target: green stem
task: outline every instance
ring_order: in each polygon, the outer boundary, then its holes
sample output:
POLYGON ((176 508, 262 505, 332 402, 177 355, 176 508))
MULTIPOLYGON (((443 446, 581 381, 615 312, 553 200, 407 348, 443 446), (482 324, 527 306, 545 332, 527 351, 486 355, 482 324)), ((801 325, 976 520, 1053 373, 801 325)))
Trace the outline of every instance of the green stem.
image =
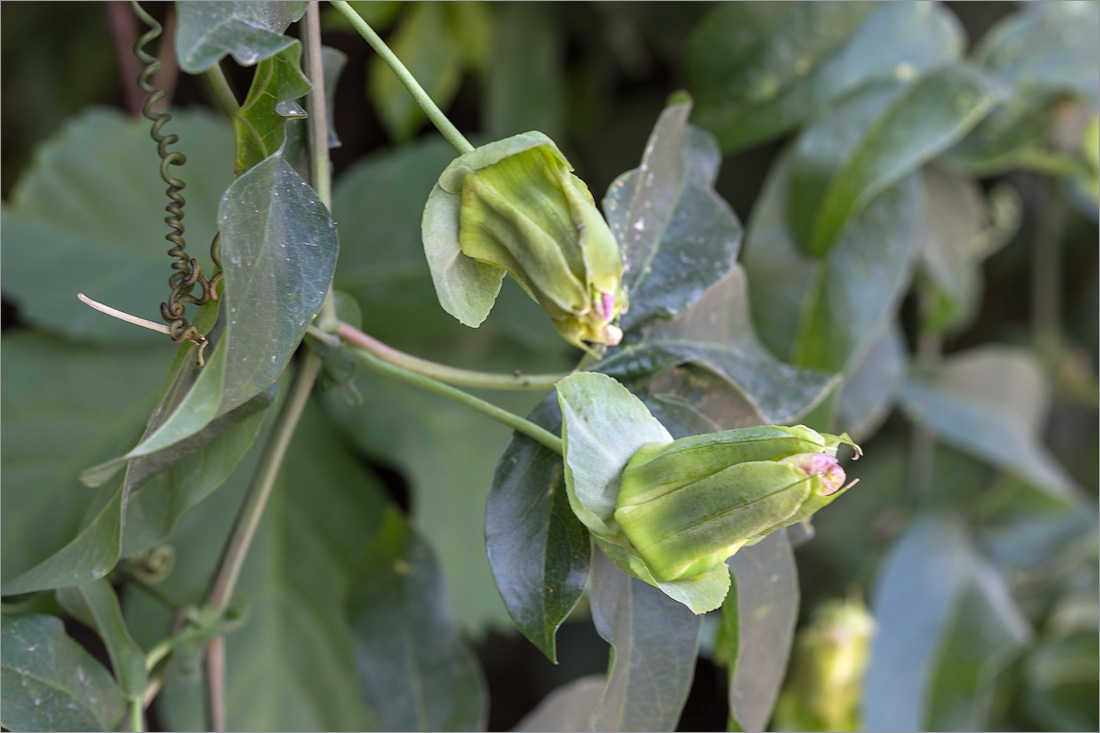
MULTIPOLYGON (((934 468, 936 440, 933 434, 921 424, 913 423, 910 444, 908 472, 908 488, 910 501, 917 502, 926 497, 931 490, 934 468)), ((918 368, 929 372, 939 365, 943 350, 943 339, 940 334, 929 329, 925 324, 934 305, 934 296, 930 288, 926 285, 918 291, 918 324, 919 331, 915 361, 918 368)))
POLYGON ((376 33, 355 11, 348 3, 341 0, 333 0, 330 4, 346 17, 356 30, 391 69, 405 86, 446 140, 460 153, 465 153, 474 149, 470 143, 447 118, 400 60, 376 33))
MULTIPOLYGON (((332 177, 328 141, 328 117, 318 3, 312 2, 307 5, 303 37, 306 72, 312 87, 308 99, 308 121, 311 182, 320 199, 331 212, 332 199, 331 188, 332 177)), ((334 321, 336 317, 333 289, 330 283, 327 295, 318 317, 321 323, 334 321)))
POLYGON ((366 350, 353 345, 350 350, 360 362, 381 373, 443 396, 478 412, 509 427, 517 432, 524 434, 560 455, 563 454, 563 444, 559 437, 539 426, 515 414, 440 381, 385 361, 366 350))
POLYGON ((525 375, 521 373, 509 374, 490 373, 447 366, 411 355, 384 344, 347 323, 340 323, 333 332, 346 341, 359 347, 386 362, 404 369, 442 382, 465 387, 499 390, 523 390, 544 391, 553 389, 558 381, 570 373, 556 373, 525 375))
POLYGON ((225 113, 232 118, 239 114, 240 106, 219 63, 215 63, 210 69, 205 72, 206 78, 215 97, 225 113))
POLYGON ((139 733, 144 732, 144 710, 141 697, 129 701, 130 725, 130 730, 139 733))

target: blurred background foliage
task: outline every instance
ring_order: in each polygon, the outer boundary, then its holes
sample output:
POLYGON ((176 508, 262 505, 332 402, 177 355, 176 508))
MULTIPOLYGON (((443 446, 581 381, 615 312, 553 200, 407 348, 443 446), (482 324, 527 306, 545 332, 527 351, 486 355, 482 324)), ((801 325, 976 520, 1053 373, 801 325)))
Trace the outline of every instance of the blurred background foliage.
MULTIPOLYGON (((797 551, 805 623, 814 609, 853 592, 877 599, 878 611, 900 601, 890 589, 925 571, 1002 577, 1019 611, 988 644, 1014 650, 997 671, 968 671, 958 658, 938 669, 935 711, 922 713, 941 728, 1096 729, 1097 698, 1096 491, 1100 481, 1097 414, 1098 251, 1095 183, 1070 161, 1089 161, 1080 144, 1097 106, 1093 87, 1098 70, 1094 55, 1073 56, 1072 43, 1041 45, 1042 11, 1026 3, 949 3, 941 7, 963 29, 958 41, 994 76, 1023 68, 1008 84, 1008 98, 942 160, 976 175, 976 183, 932 169, 924 181, 940 199, 928 237, 950 238, 972 223, 965 250, 931 246, 900 307, 899 326, 876 344, 871 371, 891 383, 898 400, 881 406, 859 436, 867 456, 854 468, 863 485, 814 521, 816 537, 797 551), (983 49, 992 33, 1026 56, 1027 65, 983 49), (971 706, 961 714, 952 694, 983 699, 980 720, 971 706), (995 426, 982 405, 1005 408, 995 426), (928 520, 930 507, 943 507, 947 521, 928 520)), ((723 29, 729 10, 710 3, 365 3, 352 4, 379 30, 452 120, 476 142, 538 128, 556 140, 593 192, 602 192, 622 172, 636 166, 654 122, 670 93, 685 87, 697 97, 695 121, 715 133, 725 154, 715 188, 747 224, 777 157, 811 119, 778 111, 755 131, 739 110, 722 109, 722 64, 750 63, 754 44, 723 29)), ((335 212, 344 242, 336 285, 357 296, 368 332, 425 357, 483 368, 546 370, 568 366, 571 355, 515 287, 503 294, 505 306, 477 333, 461 329, 437 308, 427 280, 408 276, 427 181, 453 156, 399 85, 336 13, 324 12, 325 42, 348 56, 336 90, 335 212), (346 246, 369 227, 371 238, 394 246, 359 250, 346 246)), ((367 379, 376 420, 334 398, 327 407, 367 470, 434 536, 462 626, 474 639, 489 682, 492 729, 508 729, 556 686, 607 667, 606 647, 589 623, 567 623, 559 632, 559 667, 550 664, 511 628, 485 571, 480 529, 487 484, 444 495, 429 488, 454 474, 456 461, 477 481, 495 462, 507 434, 479 422, 473 435, 461 410, 399 387, 377 388, 367 379), (430 456, 418 448, 427 431, 440 451, 430 456)), ((137 31, 126 4, 21 2, 2 4, 2 193, 6 205, 39 146, 92 104, 136 114, 140 108, 130 47, 137 31)), ((72 293, 47 290, 73 273, 7 272, 4 281, 4 330, 9 356, 71 316, 38 317, 36 299, 72 299, 72 293)), ((702 658, 680 729, 725 729, 725 683, 718 668, 702 658)), ((178 108, 217 107, 201 79, 171 71, 159 77, 178 108)), ((809 91, 844 96, 842 68, 832 68, 809 91)), ((912 620, 896 614, 879 620, 880 636, 916 634, 896 625, 912 620)), ((761 35, 783 27, 782 6, 757 18, 761 35)), ((241 96, 252 71, 227 64, 230 81, 241 96)), ((960 644, 979 631, 962 618, 947 633, 960 644)), ((769 314, 754 300, 756 327, 769 347, 769 314)), ((999 612, 978 593, 971 622, 999 612)), ((12 379, 35 379, 9 360, 4 418, 12 379)), ((871 694, 892 698, 872 663, 871 694)), ((128 400, 124 392, 106 395, 89 412, 128 400)), ((520 396, 510 408, 523 412, 536 402, 520 396)), ((151 8, 171 26, 170 5, 151 8)), ((39 266, 80 268, 76 258, 39 266)), ((73 507, 63 526, 75 527, 81 510, 73 507)), ((5 418, 5 460, 14 438, 5 418)), ((132 358, 105 370, 137 368, 132 358)), ((829 21, 857 27, 863 17, 829 21)))

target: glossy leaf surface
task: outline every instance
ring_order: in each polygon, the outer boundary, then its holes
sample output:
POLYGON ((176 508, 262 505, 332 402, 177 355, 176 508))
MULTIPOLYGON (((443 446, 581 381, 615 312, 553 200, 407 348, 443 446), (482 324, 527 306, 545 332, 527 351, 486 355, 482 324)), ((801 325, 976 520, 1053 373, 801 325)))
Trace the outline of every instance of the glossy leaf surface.
POLYGON ((301 104, 295 101, 308 94, 311 86, 301 69, 302 46, 297 43, 258 63, 248 94, 233 122, 236 139, 236 152, 235 173, 240 175, 278 151, 287 139, 286 126, 287 121, 307 116, 301 104))
POLYGON ((296 43, 296 39, 282 35, 291 23, 299 19, 305 12, 306 2, 278 2, 262 3, 224 1, 220 2, 178 2, 179 22, 176 43, 180 67, 189 74, 196 74, 207 70, 227 55, 231 55, 237 63, 243 66, 251 66, 278 53, 296 43))
POLYGON ((83 623, 96 631, 105 644, 122 693, 129 700, 139 700, 144 693, 147 680, 144 652, 136 643, 127 628, 121 613, 119 601, 112 586, 103 578, 80 586, 64 588, 57 591, 57 599, 66 610, 83 623))

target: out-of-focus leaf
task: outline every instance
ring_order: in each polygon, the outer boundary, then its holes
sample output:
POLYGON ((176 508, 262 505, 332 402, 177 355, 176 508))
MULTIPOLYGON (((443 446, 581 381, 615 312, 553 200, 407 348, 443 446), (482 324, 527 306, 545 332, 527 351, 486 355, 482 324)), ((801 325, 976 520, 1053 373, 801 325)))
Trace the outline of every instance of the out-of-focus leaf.
MULTIPOLYGON (((460 54, 460 49, 447 29, 446 9, 439 3, 414 3, 407 7, 388 43, 393 52, 405 65, 439 107, 445 110, 457 92, 461 80, 462 66, 456 60, 460 54)), ((383 125, 392 139, 398 143, 408 141, 427 120, 417 102, 382 59, 375 54, 368 63, 368 94, 383 125)))
MULTIPOLYGON (((377 32, 384 32, 391 24, 400 11, 402 6, 401 0, 350 0, 349 5, 377 32)), ((351 33, 355 32, 354 27, 343 14, 330 6, 324 6, 321 12, 321 26, 322 32, 334 30, 343 30, 351 33)))
POLYGON ((1095 587, 1088 591, 1066 598, 1052 614, 1038 643, 1025 660, 1025 680, 1024 705, 1033 720, 1052 729, 1073 730, 1090 730, 1096 726, 1097 716, 1095 703, 1098 680, 1098 639, 1097 618, 1100 612, 1097 606, 1095 587))
POLYGON ((600 371, 618 378, 635 378, 659 372, 686 363, 699 365, 719 375, 743 396, 761 423, 785 423, 795 420, 815 406, 836 383, 836 375, 823 372, 796 368, 776 360, 761 346, 748 317, 747 285, 743 271, 735 266, 724 280, 709 290, 688 312, 669 324, 658 323, 645 332, 640 342, 615 351, 597 367, 600 371))
POLYGON ((554 731, 578 733, 589 731, 591 717, 601 697, 606 684, 606 678, 602 675, 588 675, 561 686, 550 692, 535 709, 526 715, 512 730, 520 732, 554 731))
MULTIPOLYGON (((588 532, 571 510, 566 490, 562 457, 527 437, 516 434, 512 439, 497 465, 487 500, 485 526, 486 549, 495 582, 509 614, 521 632, 553 662, 557 662, 555 637, 557 630, 582 596, 587 580, 591 554, 591 541, 588 532)), ((561 418, 556 393, 551 393, 527 418, 556 434, 560 433, 561 418)))
POLYGON ((108 731, 117 729, 126 711, 122 694, 107 670, 79 645, 66 635, 60 619, 45 615, 15 615, 3 614, 0 618, 3 654, 0 666, 1 689, 0 723, 9 730, 20 731, 108 731))
POLYGON ((3 338, 5 379, 1 390, 4 421, 2 456, 4 482, 2 520, 4 594, 19 593, 87 582, 109 571, 117 559, 120 504, 111 494, 97 495, 75 481, 82 466, 125 448, 155 403, 167 355, 149 347, 102 347, 74 344, 36 334, 14 334, 3 338), (81 533, 85 513, 102 514, 104 525, 89 526, 82 539, 72 540, 81 533), (68 557, 43 568, 41 564, 72 541, 77 542, 68 557), (113 513, 105 506, 114 503, 113 513))
POLYGON ((872 646, 872 658, 866 679, 863 717, 868 730, 983 730, 988 725, 991 686, 998 674, 1012 661, 1032 632, 1013 602, 1003 579, 973 552, 960 520, 946 515, 924 515, 914 522, 892 551, 879 577, 872 602, 878 631, 872 646))
POLYGON ((857 442, 871 436, 890 412, 906 374, 908 358, 903 334, 896 322, 882 332, 859 362, 849 366, 850 374, 844 383, 837 407, 838 430, 849 433, 857 442))
MULTIPOLYGON (((228 728, 235 730, 377 730, 356 683, 352 636, 343 610, 346 597, 357 572, 357 564, 375 536, 387 506, 382 491, 311 403, 307 405, 242 571, 233 605, 247 604, 247 623, 226 637, 228 660, 227 699, 247 702, 228 706, 228 728)), ((233 475, 225 487, 179 520, 172 543, 189 551, 179 553, 172 573, 156 587, 169 596, 192 604, 202 598, 257 460, 255 450, 233 475)), ((203 694, 199 670, 180 663, 171 667, 157 705, 166 728, 198 731, 204 727, 203 694)), ((162 638, 169 623, 169 611, 142 593, 126 594, 124 612, 135 638, 147 647, 162 638)))
MULTIPOLYGON (((166 256, 165 185, 158 175, 157 145, 149 138, 149 121, 127 118, 120 110, 93 108, 68 122, 59 134, 37 148, 33 164, 15 186, 1 216, 4 246, 3 297, 20 305, 23 323, 81 339, 91 338, 116 344, 162 343, 166 361, 172 347, 167 336, 127 324, 93 310, 75 299, 77 291, 129 313, 159 321, 158 304, 167 298, 171 259, 166 256)), ((187 252, 202 261, 218 226, 216 219, 217 202, 233 176, 227 164, 233 145, 229 125, 202 111, 175 112, 163 132, 178 134, 182 140, 171 149, 187 151, 188 164, 170 171, 185 180, 187 252)))
POLYGON ((328 145, 329 149, 341 147, 341 143, 335 128, 335 109, 336 91, 339 79, 348 60, 347 55, 340 50, 327 46, 322 46, 322 55, 323 75, 325 87, 325 100, 328 124, 328 145))
POLYGON ((352 584, 347 610, 353 638, 360 687, 382 730, 481 730, 484 726, 487 709, 486 689, 476 657, 460 637, 449 611, 442 576, 428 546, 416 535, 401 515, 389 508, 352 584))
POLYGON ((190 74, 196 74, 206 71, 229 53, 240 66, 251 66, 297 43, 296 39, 282 35, 292 22, 297 21, 305 12, 307 2, 267 2, 263 3, 228 1, 214 2, 177 2, 179 18, 176 40, 176 51, 181 69, 190 74))
POLYGON ((188 395, 158 429, 125 455, 84 472, 88 483, 102 481, 126 461, 156 453, 198 433, 213 420, 242 405, 270 386, 281 374, 327 294, 335 268, 338 245, 336 231, 326 207, 289 164, 276 154, 235 181, 223 198, 221 207, 222 257, 226 283, 220 306, 226 322, 224 333, 188 395))
POLYGON ((771 533, 757 544, 740 550, 727 561, 736 582, 737 622, 739 633, 736 662, 730 665, 729 705, 731 715, 745 731, 765 731, 782 684, 793 639, 799 604, 798 576, 789 540, 785 531, 771 533))
POLYGON ((622 317, 621 324, 625 331, 656 318, 671 319, 690 307, 706 289, 729 272, 738 251, 742 229, 732 209, 712 190, 721 157, 710 135, 686 124, 691 105, 681 102, 665 109, 651 134, 640 167, 621 176, 610 186, 603 204, 610 228, 621 248, 625 272, 623 283, 630 300, 629 310, 622 317))
POLYGON ((985 115, 997 97, 981 75, 967 66, 955 65, 934 70, 909 83, 896 81, 870 85, 851 95, 807 127, 794 144, 789 161, 791 207, 787 213, 796 242, 806 252, 820 258, 832 248, 852 220, 880 193, 899 181, 960 138, 985 115))
POLYGON ((306 114, 301 105, 294 101, 308 94, 311 86, 301 69, 300 62, 302 48, 299 43, 295 43, 258 63, 247 97, 232 120, 236 138, 235 172, 238 176, 277 152, 287 139, 286 124, 288 120, 304 118, 306 114))
POLYGON ((541 3, 504 3, 493 5, 491 62, 487 65, 484 95, 484 119, 489 136, 498 139, 533 130, 543 131, 551 139, 558 139, 564 126, 565 112, 564 48, 558 15, 552 6, 541 3))
POLYGON ((939 4, 927 2, 883 3, 786 3, 745 2, 725 4, 702 23, 690 41, 688 56, 689 74, 698 97, 698 123, 716 133, 724 152, 777 136, 806 122, 813 114, 850 91, 875 80, 911 77, 919 72, 958 58, 964 45, 964 32, 951 12, 939 4))
POLYGON ((925 427, 946 443, 1016 475, 1066 502, 1073 503, 1081 499, 1080 489, 1043 446, 1038 436, 1047 410, 1047 390, 1040 367, 1029 352, 1009 347, 988 345, 948 358, 930 379, 911 378, 901 389, 901 404, 909 417, 925 427))
POLYGON ((662 731, 675 729, 692 683, 702 624, 702 618, 654 587, 624 574, 601 553, 595 553, 592 574, 592 614, 597 631, 614 649, 606 686, 590 722, 592 731, 662 731))
POLYGON ((144 695, 147 678, 144 653, 131 636, 123 619, 118 599, 111 585, 104 578, 89 583, 57 590, 57 599, 67 612, 97 632, 105 644, 122 693, 129 700, 139 700, 144 695))
POLYGON ((790 198, 789 158, 783 157, 773 166, 749 223, 746 250, 742 258, 750 286, 753 321, 765 345, 780 359, 798 366, 843 372, 866 351, 891 320, 908 286, 920 243, 921 205, 919 181, 912 176, 878 196, 854 221, 823 259, 809 257, 796 245, 790 222, 791 210, 803 204, 790 198))
MULTIPOLYGON (((461 0, 443 4, 447 29, 458 51, 458 58, 471 69, 482 70, 490 59, 493 35, 493 17, 488 9, 489 4, 480 0, 461 0)), ((528 63, 530 59, 524 59, 524 63, 528 63)))

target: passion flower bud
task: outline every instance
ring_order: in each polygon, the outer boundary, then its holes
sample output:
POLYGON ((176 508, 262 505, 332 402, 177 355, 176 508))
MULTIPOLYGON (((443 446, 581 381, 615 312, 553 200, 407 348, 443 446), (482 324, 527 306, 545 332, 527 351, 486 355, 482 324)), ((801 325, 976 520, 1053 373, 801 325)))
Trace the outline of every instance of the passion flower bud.
POLYGON ((614 517, 631 546, 659 582, 693 577, 724 561, 745 545, 754 542, 771 532, 806 519, 845 491, 845 474, 834 455, 840 442, 852 444, 848 436, 821 435, 801 425, 791 428, 774 426, 742 429, 681 439, 665 445, 649 444, 636 451, 624 469, 614 517))
MULTIPOLYGON (((560 334, 573 345, 591 351, 585 343, 614 345, 620 341, 623 332, 613 323, 627 306, 621 282, 622 264, 618 246, 586 185, 571 173, 572 167, 553 142, 541 133, 533 132, 494 142, 458 157, 444 172, 425 212, 425 223, 457 212, 457 236, 460 255, 488 267, 477 271, 480 279, 492 278, 494 272, 511 274, 531 297, 543 308, 560 334), (447 196, 460 197, 457 207, 447 196)), ((447 280, 455 270, 453 261, 428 255, 442 305, 463 322, 483 318, 491 306, 494 290, 483 313, 464 314, 448 307, 447 280)), ((438 231, 425 226, 425 246, 430 247, 429 232, 438 231)))

